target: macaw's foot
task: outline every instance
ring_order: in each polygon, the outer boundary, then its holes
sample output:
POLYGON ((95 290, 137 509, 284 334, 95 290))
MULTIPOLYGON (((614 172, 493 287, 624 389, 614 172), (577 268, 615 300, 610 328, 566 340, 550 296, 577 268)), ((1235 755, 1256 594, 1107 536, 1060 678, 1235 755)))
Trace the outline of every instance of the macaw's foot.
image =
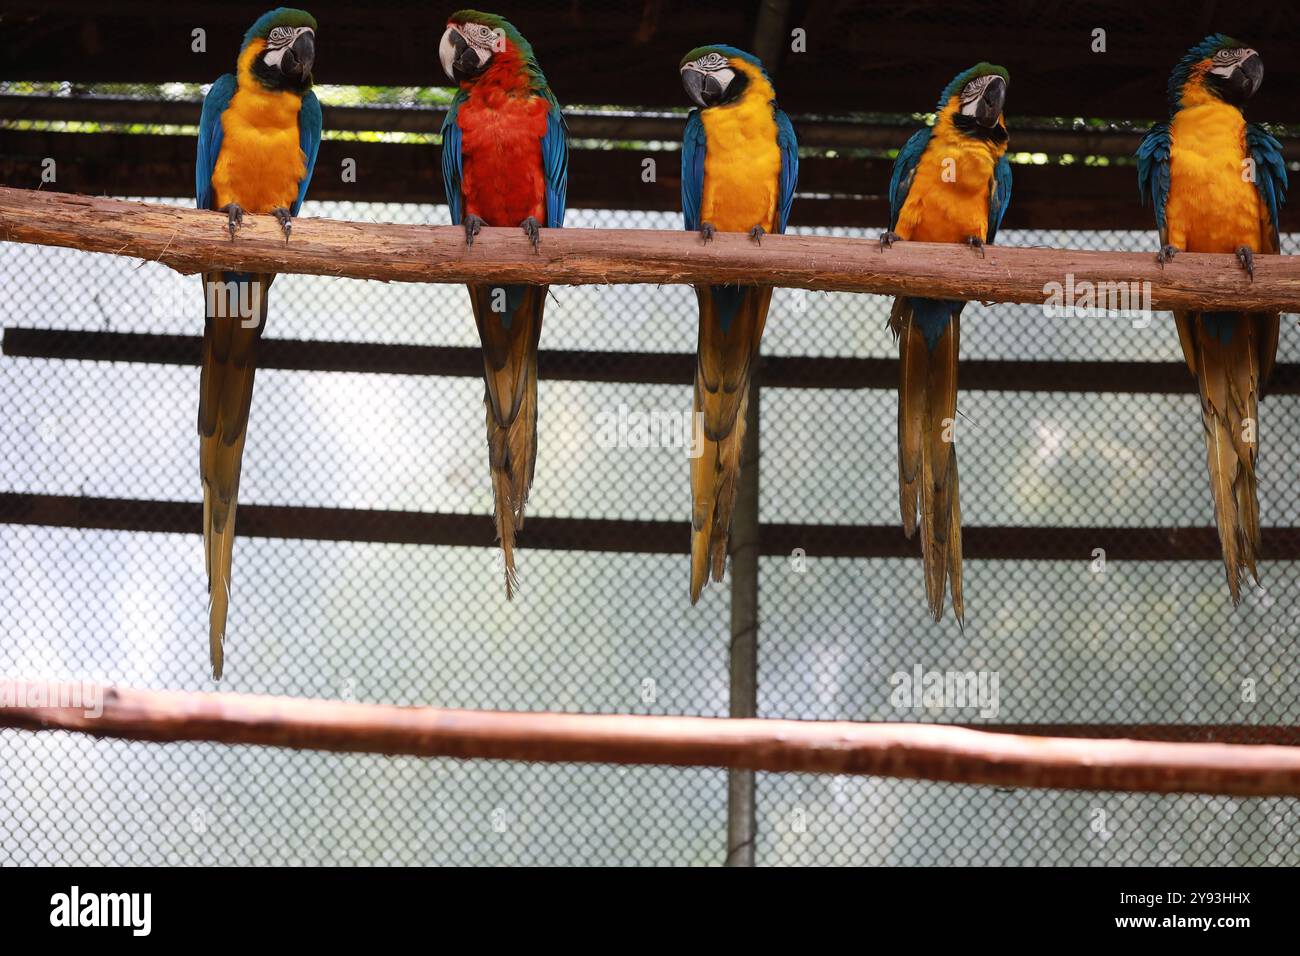
POLYGON ((539 252, 540 236, 540 224, 535 217, 529 216, 520 225, 523 231, 528 238, 535 252, 539 252))
POLYGON ((270 214, 278 221, 283 232, 286 244, 288 243, 292 227, 292 222, 293 216, 289 209, 282 207, 271 210, 270 214))
POLYGON ((761 225, 755 225, 749 233, 749 236, 752 240, 761 245, 761 239, 767 233, 761 225))
POLYGON ((1162 269, 1166 263, 1171 262, 1180 250, 1178 247, 1167 244, 1161 247, 1156 257, 1156 261, 1162 269))
POLYGON ((464 217, 463 224, 467 246, 472 246, 475 238, 480 232, 484 224, 484 219, 472 214, 464 217))
POLYGON ((1253 283, 1254 252, 1248 247, 1243 245, 1236 250, 1236 256, 1253 283))
POLYGON ((981 258, 985 257, 984 249, 985 243, 980 237, 972 235, 968 237, 966 241, 969 246, 978 252, 981 258))
POLYGON ((244 210, 237 204, 231 203, 221 207, 219 211, 225 212, 228 217, 228 227, 231 239, 234 240, 237 229, 242 228, 244 215, 244 210))
POLYGON ((716 232, 716 230, 712 223, 707 222, 702 222, 699 230, 702 240, 706 243, 712 240, 716 232))
POLYGON ((902 237, 891 230, 885 232, 880 235, 879 240, 880 249, 882 252, 892 246, 894 242, 900 241, 902 237))

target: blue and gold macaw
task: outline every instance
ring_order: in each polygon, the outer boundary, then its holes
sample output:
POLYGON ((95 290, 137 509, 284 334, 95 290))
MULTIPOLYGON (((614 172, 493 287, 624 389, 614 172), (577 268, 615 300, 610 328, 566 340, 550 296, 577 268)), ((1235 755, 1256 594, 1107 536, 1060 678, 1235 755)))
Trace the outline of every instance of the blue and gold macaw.
MULTIPOLYGON (((536 249, 541 227, 561 228, 565 215, 567 183, 567 137, 562 113, 529 43, 507 20, 495 15, 466 9, 450 16, 438 50, 445 73, 459 88, 443 123, 442 175, 453 224, 463 225, 469 245, 483 225, 520 227, 536 249)), ((514 556, 516 533, 523 526, 525 505, 533 479, 537 449, 537 354, 548 286, 472 284, 468 287, 483 352, 488 447, 497 534, 503 553, 507 598, 517 587, 514 556)))
MULTIPOLYGON (((910 538, 917 528, 918 500, 927 601, 936 622, 943 616, 946 580, 949 584, 955 617, 964 624, 960 506, 954 434, 959 346, 959 317, 965 302, 903 296, 894 301, 889 324, 898 340, 901 372, 898 426, 900 503, 904 532, 910 538)), ((993 242, 1011 197, 1012 173, 1006 156, 1008 137, 1003 112, 1009 77, 1006 69, 982 62, 952 79, 940 96, 935 124, 912 135, 896 157, 889 188, 891 227, 881 238, 882 249, 899 239, 932 242, 967 243, 981 252, 984 244, 993 242)))
MULTIPOLYGON (((200 120, 196 172, 197 207, 225 212, 232 242, 245 213, 273 215, 281 225, 286 242, 309 185, 322 136, 322 112, 316 95, 311 91, 317 22, 306 11, 279 7, 261 16, 245 34, 235 74, 222 75, 206 95, 200 120)), ((204 272, 205 320, 198 418, 201 476, 204 489, 204 542, 209 594, 210 655, 214 678, 221 678, 240 470, 255 375, 258 346, 266 318, 267 296, 274 274, 204 272)))
MULTIPOLYGON (((679 65, 683 86, 696 107, 689 115, 682 148, 682 201, 686 230, 698 230, 706 242, 718 231, 747 233, 756 243, 767 232, 783 233, 787 225, 798 174, 797 142, 788 116, 776 106, 774 89, 758 58, 727 45, 712 45, 691 50, 679 65)), ((693 410, 703 427, 703 450, 692 462, 691 601, 695 604, 711 572, 714 581, 722 580, 739 473, 750 375, 757 356, 772 292, 771 286, 696 286, 699 314, 699 333, 693 410)))
MULTIPOLYGON (((1167 85, 1171 120, 1152 127, 1137 152, 1140 195, 1153 203, 1162 247, 1156 259, 1163 265, 1179 251, 1235 254, 1252 278, 1256 253, 1279 253, 1279 210, 1289 182, 1279 141, 1260 126, 1246 123, 1242 109, 1263 81, 1261 56, 1240 42, 1216 33, 1192 48, 1176 66, 1167 85)), ((1257 453, 1258 399, 1272 369, 1278 344, 1280 314, 1230 312, 1174 312, 1184 357, 1198 383, 1216 519, 1230 593, 1234 606, 1239 603, 1241 572, 1247 568, 1256 581, 1260 531, 1255 466, 1257 453)))

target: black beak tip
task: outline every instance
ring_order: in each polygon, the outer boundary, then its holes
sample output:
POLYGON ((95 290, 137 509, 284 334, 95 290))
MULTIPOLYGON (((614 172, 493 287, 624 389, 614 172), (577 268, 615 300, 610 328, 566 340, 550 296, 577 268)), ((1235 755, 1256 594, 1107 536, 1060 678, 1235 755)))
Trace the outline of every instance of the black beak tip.
POLYGON ((1256 53, 1244 60, 1241 66, 1241 71, 1247 83, 1249 93, 1253 93, 1258 90, 1262 83, 1264 71, 1261 57, 1256 53))
POLYGON ((984 127, 992 127, 996 124, 1004 109, 1006 94, 1006 84, 1000 77, 996 77, 984 93, 977 111, 977 119, 984 127))
POLYGON ((681 75, 683 86, 690 99, 698 106, 703 108, 707 105, 703 97, 704 77, 699 71, 693 69, 683 70, 681 75))
POLYGON ((314 65, 315 50, 314 41, 310 33, 304 33, 295 40, 292 46, 286 53, 285 60, 289 73, 304 78, 310 76, 314 65))

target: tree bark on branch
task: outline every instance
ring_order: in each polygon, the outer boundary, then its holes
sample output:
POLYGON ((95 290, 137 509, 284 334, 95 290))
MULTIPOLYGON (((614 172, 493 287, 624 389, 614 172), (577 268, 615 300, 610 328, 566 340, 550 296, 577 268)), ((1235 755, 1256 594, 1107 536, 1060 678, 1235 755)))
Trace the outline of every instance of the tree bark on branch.
POLYGON ((767 284, 795 288, 1020 303, 1044 303, 1054 283, 1083 292, 1083 284, 1148 283, 1150 309, 1300 311, 1300 256, 1256 256, 1253 282, 1233 256, 1183 253, 1162 268, 1150 254, 988 246, 981 252, 957 244, 899 243, 884 251, 871 240, 792 235, 763 237, 761 245, 740 234, 720 234, 709 243, 686 231, 578 229, 543 230, 540 250, 534 251, 520 229, 485 228, 469 247, 460 228, 300 219, 287 243, 272 216, 249 216, 233 241, 228 234, 223 213, 77 195, 0 187, 0 240, 67 247, 158 261, 186 274, 208 268, 234 271, 315 274, 377 280, 437 283, 668 284, 715 283, 767 284))
POLYGON ((96 736, 159 742, 200 741, 329 751, 531 761, 726 767, 763 771, 850 774, 1013 787, 1259 796, 1300 796, 1300 747, 1026 736, 935 724, 822 722, 789 720, 468 711, 237 694, 147 690, 31 681, 4 681, 0 683, 0 727, 81 732, 96 736))

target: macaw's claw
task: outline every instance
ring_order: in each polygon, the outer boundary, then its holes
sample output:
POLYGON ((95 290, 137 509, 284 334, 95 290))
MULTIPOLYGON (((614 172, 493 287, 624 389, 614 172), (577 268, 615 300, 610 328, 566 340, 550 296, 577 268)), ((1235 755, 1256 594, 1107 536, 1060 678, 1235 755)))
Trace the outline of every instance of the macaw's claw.
POLYGON ((484 219, 472 214, 464 217, 463 224, 467 246, 472 246, 475 238, 480 232, 484 224, 484 219))
POLYGON ((972 235, 967 238, 967 244, 975 250, 979 252, 981 258, 985 257, 984 249, 985 243, 980 237, 972 235))
POLYGON ((1248 247, 1243 245, 1236 250, 1236 256, 1253 283, 1254 252, 1248 247))
POLYGON ((767 233, 761 225, 755 225, 750 231, 749 236, 752 240, 761 245, 761 239, 767 233))
POLYGON ((1162 269, 1166 263, 1171 262, 1179 251, 1178 247, 1167 244, 1161 247, 1156 257, 1156 261, 1162 269))
POLYGON ((235 238, 237 229, 242 228, 243 223, 244 211, 238 204, 231 203, 221 207, 219 211, 225 212, 228 217, 228 228, 232 242, 235 238))
POLYGON ((539 252, 540 236, 540 224, 535 217, 529 216, 520 224, 522 229, 533 247, 535 252, 539 252))
POLYGON ((700 233, 702 240, 706 243, 712 240, 716 232, 716 230, 712 223, 706 222, 701 222, 700 233))
POLYGON ((288 243, 292 227, 292 213, 287 208, 281 207, 270 210, 271 214, 279 223, 284 234, 286 244, 288 243))
POLYGON ((885 232, 880 235, 879 240, 880 249, 882 252, 886 249, 892 247, 893 243, 901 240, 901 236, 891 230, 885 232))

